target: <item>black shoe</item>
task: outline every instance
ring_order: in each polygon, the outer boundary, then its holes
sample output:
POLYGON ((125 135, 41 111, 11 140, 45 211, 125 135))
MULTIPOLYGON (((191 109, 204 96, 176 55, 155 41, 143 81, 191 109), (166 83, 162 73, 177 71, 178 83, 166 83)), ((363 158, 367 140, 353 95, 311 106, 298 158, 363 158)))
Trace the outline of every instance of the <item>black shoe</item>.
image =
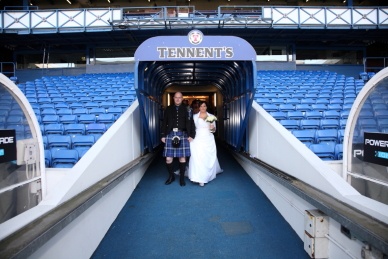
POLYGON ((170 176, 166 182, 165 181, 165 185, 168 185, 172 183, 175 179, 174 175, 172 174, 170 174, 170 176))
POLYGON ((180 177, 180 186, 185 186, 186 184, 184 178, 185 177, 180 177))

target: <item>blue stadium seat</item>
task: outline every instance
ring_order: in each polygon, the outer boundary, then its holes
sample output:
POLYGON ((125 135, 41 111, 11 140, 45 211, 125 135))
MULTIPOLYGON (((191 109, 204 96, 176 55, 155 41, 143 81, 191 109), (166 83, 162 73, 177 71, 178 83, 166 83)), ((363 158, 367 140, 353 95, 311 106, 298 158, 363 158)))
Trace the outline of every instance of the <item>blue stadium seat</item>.
POLYGON ((57 115, 57 110, 53 108, 46 108, 41 111, 41 116, 43 116, 43 117, 47 115, 57 115))
POLYGON ((296 111, 295 110, 295 106, 291 104, 280 104, 279 107, 279 111, 284 112, 296 111))
POLYGON ((341 111, 340 114, 340 119, 348 119, 349 114, 349 110, 345 110, 347 111, 341 111))
POLYGON ((339 121, 339 125, 340 129, 345 129, 346 128, 347 120, 348 119, 340 119, 339 121))
POLYGON ((78 119, 77 115, 65 115, 61 116, 59 120, 60 120, 60 123, 65 124, 73 124, 78 123, 78 119))
POLYGON ((313 143, 315 142, 315 134, 316 130, 293 130, 292 133, 296 138, 302 142, 306 142, 313 143))
POLYGON ((96 115, 94 116, 99 116, 99 115, 107 113, 105 112, 107 111, 103 108, 91 108, 88 113, 91 114, 96 115))
POLYGON ((85 124, 68 124, 64 125, 64 133, 67 134, 80 134, 84 135, 85 133, 85 124))
POLYGON ((86 123, 84 124, 95 123, 96 121, 96 116, 92 114, 83 114, 79 116, 78 121, 80 123, 86 123))
POLYGON ((96 122, 99 123, 113 123, 115 122, 115 118, 114 114, 101 114, 97 117, 96 122))
POLYGON ((388 118, 380 118, 376 120, 378 121, 377 122, 378 126, 380 129, 381 130, 385 128, 388 128, 388 118))
POLYGON ((97 102, 100 103, 106 101, 106 98, 102 96, 97 96, 93 97, 93 102, 97 102))
POLYGON ((299 111, 291 111, 287 113, 287 119, 298 120, 304 119, 305 118, 305 114, 303 112, 299 111))
POLYGON ((336 129, 324 129, 322 130, 317 130, 316 133, 316 143, 327 142, 333 142, 338 143, 338 130, 336 129))
POLYGON ((335 147, 335 159, 338 160, 342 160, 343 158, 343 144, 337 144, 335 147))
POLYGON ((59 150, 54 150, 52 153, 52 167, 55 168, 71 168, 77 163, 79 159, 79 155, 77 150, 65 150, 61 149, 59 150))
POLYGON ((124 109, 128 108, 130 105, 131 104, 127 101, 122 101, 124 100, 116 102, 114 106, 117 107, 124 109))
POLYGON ((69 108, 74 109, 72 110, 80 108, 84 108, 84 104, 83 103, 75 102, 73 104, 72 102, 69 106, 69 108))
POLYGON ((271 99, 267 98, 256 98, 255 100, 258 104, 262 105, 266 104, 270 104, 271 103, 271 99))
POLYGON ((388 119, 388 110, 376 110, 374 113, 374 117, 376 117, 378 119, 388 119))
POLYGON ((300 120, 300 128, 301 130, 306 129, 319 129, 320 127, 320 120, 312 119, 303 119, 305 120, 300 120))
POLYGON ((54 104, 54 108, 57 110, 62 109, 66 109, 70 108, 70 105, 67 103, 62 102, 60 103, 56 103, 54 104))
POLYGON ((63 135, 64 133, 64 129, 63 124, 48 124, 44 125, 44 133, 45 135, 52 134, 58 134, 63 135))
POLYGON ((324 111, 323 114, 323 118, 328 119, 338 119, 336 120, 340 119, 340 112, 333 110, 327 110, 329 111, 324 111))
POLYGON ((88 114, 88 109, 84 108, 77 108, 73 110, 73 115, 77 115, 79 117, 81 115, 88 114))
POLYGON ((73 113, 72 109, 64 108, 60 108, 62 109, 58 109, 56 113, 56 114, 60 116, 67 115, 71 115, 73 114, 72 111, 73 113))
POLYGON ((96 143, 98 139, 102 137, 103 133, 91 133, 87 135, 89 135, 94 136, 95 140, 96 143))
POLYGON ((271 103, 277 105, 285 104, 285 100, 280 98, 273 98, 275 99, 271 99, 271 103))
POLYGON ((58 124, 59 122, 59 116, 57 115, 47 115, 43 117, 42 120, 42 124, 58 124))
POLYGON ((321 122, 321 129, 338 129, 340 128, 339 121, 338 119, 322 119, 321 122))
MULTIPOLYGON (((115 107, 115 103, 112 101, 103 101, 105 102, 101 102, 100 105, 101 108, 108 109, 110 107, 115 107)), ((116 103, 117 105, 117 102, 116 103)))
POLYGON ((122 113, 122 109, 118 107, 109 107, 106 111, 107 114, 114 114, 116 117, 117 119, 122 113))
POLYGON ((359 114, 358 117, 360 119, 374 119, 374 115, 372 111, 368 110, 364 110, 362 109, 359 114))
POLYGON ((304 98, 306 99, 301 99, 301 104, 306 104, 310 105, 315 104, 315 99, 309 98, 304 98))
POLYGON ((51 159, 52 161, 51 155, 51 151, 46 149, 44 150, 45 162, 45 166, 48 167, 46 168, 51 167, 51 159))
POLYGON ((299 128, 299 121, 297 120, 281 120, 279 121, 281 125, 287 129, 292 130, 298 130, 299 128))
POLYGON ((279 107, 277 105, 273 104, 264 104, 263 107, 267 112, 274 112, 279 111, 279 107))
POLYGON ((312 110, 323 112, 323 111, 328 110, 328 109, 327 105, 323 104, 312 104, 311 106, 312 110))
POLYGON ((24 116, 24 114, 22 110, 18 109, 11 109, 9 112, 9 116, 24 116))
POLYGON ((97 102, 86 102, 84 105, 84 107, 88 109, 95 108, 100 108, 100 104, 97 102))
POLYGON ((374 104, 372 105, 372 109, 373 111, 384 110, 388 110, 387 106, 385 105, 387 104, 374 104))
POLYGON ((16 115, 12 116, 8 116, 8 118, 6 120, 6 124, 9 125, 22 125, 24 121, 24 116, 19 116, 16 115))
POLYGON ((66 135, 48 135, 48 147, 49 149, 59 147, 63 148, 70 149, 72 145, 71 138, 70 136, 66 135))
POLYGON ((323 104, 327 105, 331 102, 327 99, 323 98, 318 98, 317 100, 316 98, 316 103, 314 104, 323 104))
POLYGON ((376 120, 372 119, 359 119, 358 122, 358 124, 361 130, 362 129, 370 128, 374 129, 378 128, 378 124, 377 124, 376 120))
POLYGON ((91 147, 94 145, 95 141, 94 136, 86 135, 77 135, 72 138, 72 146, 73 148, 80 147, 91 147))
MULTIPOLYGON (((78 101, 82 103, 86 103, 93 102, 93 101, 92 97, 84 96, 80 97, 78 97, 78 101)), ((75 98, 77 98, 76 96, 75 98)))
POLYGON ((322 113, 318 111, 307 111, 305 114, 305 118, 308 119, 322 119, 323 117, 323 113, 322 113))
POLYGON ((77 147, 73 149, 76 150, 78 152, 80 160, 82 157, 83 157, 90 148, 91 147, 77 147))
POLYGON ((343 108, 343 110, 349 110, 350 111, 353 105, 353 103, 344 103, 343 108))
POLYGON ((338 111, 339 112, 343 110, 343 108, 342 104, 328 104, 327 107, 328 110, 338 111))
POLYGON ((313 144, 309 146, 310 150, 323 160, 335 160, 335 144, 327 143, 323 143, 319 144, 313 144))
POLYGON ((106 132, 107 128, 105 124, 103 123, 93 123, 85 125, 86 133, 87 134, 99 133, 103 133, 106 132))
POLYGON ((269 113, 274 119, 279 120, 283 120, 287 119, 287 114, 284 112, 269 112, 269 113))
POLYGON ((340 129, 339 131, 338 129, 338 133, 337 140, 338 138, 338 143, 343 143, 344 139, 344 137, 345 129, 340 129))
POLYGON ((300 104, 295 106, 295 110, 298 111, 304 112, 311 111, 311 106, 307 104, 300 104))

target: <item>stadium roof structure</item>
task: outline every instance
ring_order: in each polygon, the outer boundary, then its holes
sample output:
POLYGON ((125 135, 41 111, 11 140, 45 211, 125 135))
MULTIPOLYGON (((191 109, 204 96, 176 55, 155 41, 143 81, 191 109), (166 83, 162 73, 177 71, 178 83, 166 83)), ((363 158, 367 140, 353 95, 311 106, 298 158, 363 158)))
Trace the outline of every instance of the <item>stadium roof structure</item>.
POLYGON ((357 7, 352 8, 344 7, 265 7, 251 12, 239 13, 228 13, 220 8, 215 14, 203 14, 194 10, 177 17, 169 17, 167 7, 161 7, 159 12, 133 15, 127 16, 124 8, 104 9, 90 9, 13 11, 5 10, 0 12, 0 44, 14 50, 33 53, 42 49, 42 45, 49 46, 51 52, 67 50, 76 51, 85 51, 85 46, 92 47, 137 47, 146 40, 155 36, 186 35, 191 29, 199 29, 206 35, 215 35, 236 36, 244 39, 254 46, 265 45, 295 45, 299 48, 362 48, 373 42, 388 42, 388 33, 384 30, 388 28, 388 8, 380 7, 357 7))

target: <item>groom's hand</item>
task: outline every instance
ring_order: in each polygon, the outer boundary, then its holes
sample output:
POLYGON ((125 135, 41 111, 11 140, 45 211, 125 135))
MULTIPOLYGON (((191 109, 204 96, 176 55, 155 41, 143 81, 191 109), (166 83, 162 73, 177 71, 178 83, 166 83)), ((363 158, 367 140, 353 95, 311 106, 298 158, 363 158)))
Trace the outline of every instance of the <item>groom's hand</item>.
POLYGON ((193 139, 194 138, 188 137, 188 142, 191 142, 193 139))
POLYGON ((161 140, 164 144, 165 142, 165 138, 163 138, 165 137, 161 138, 161 140))

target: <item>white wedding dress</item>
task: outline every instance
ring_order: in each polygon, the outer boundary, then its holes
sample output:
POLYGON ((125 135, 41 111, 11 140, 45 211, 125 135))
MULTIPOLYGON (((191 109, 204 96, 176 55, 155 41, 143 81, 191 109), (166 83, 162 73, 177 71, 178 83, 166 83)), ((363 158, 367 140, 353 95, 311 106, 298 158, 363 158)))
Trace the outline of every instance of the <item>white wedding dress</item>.
MULTIPOLYGON (((198 183, 207 183, 212 180, 216 178, 216 174, 220 173, 223 171, 220 167, 217 157, 217 151, 215 143, 214 136, 210 131, 210 123, 205 121, 199 117, 199 113, 193 116, 194 121, 196 129, 196 134, 194 140, 190 142, 190 146, 191 156, 189 161, 188 174, 188 178, 192 181, 198 183)), ((212 125, 215 125, 214 121, 212 125)), ((208 116, 212 114, 208 114, 208 116)))

